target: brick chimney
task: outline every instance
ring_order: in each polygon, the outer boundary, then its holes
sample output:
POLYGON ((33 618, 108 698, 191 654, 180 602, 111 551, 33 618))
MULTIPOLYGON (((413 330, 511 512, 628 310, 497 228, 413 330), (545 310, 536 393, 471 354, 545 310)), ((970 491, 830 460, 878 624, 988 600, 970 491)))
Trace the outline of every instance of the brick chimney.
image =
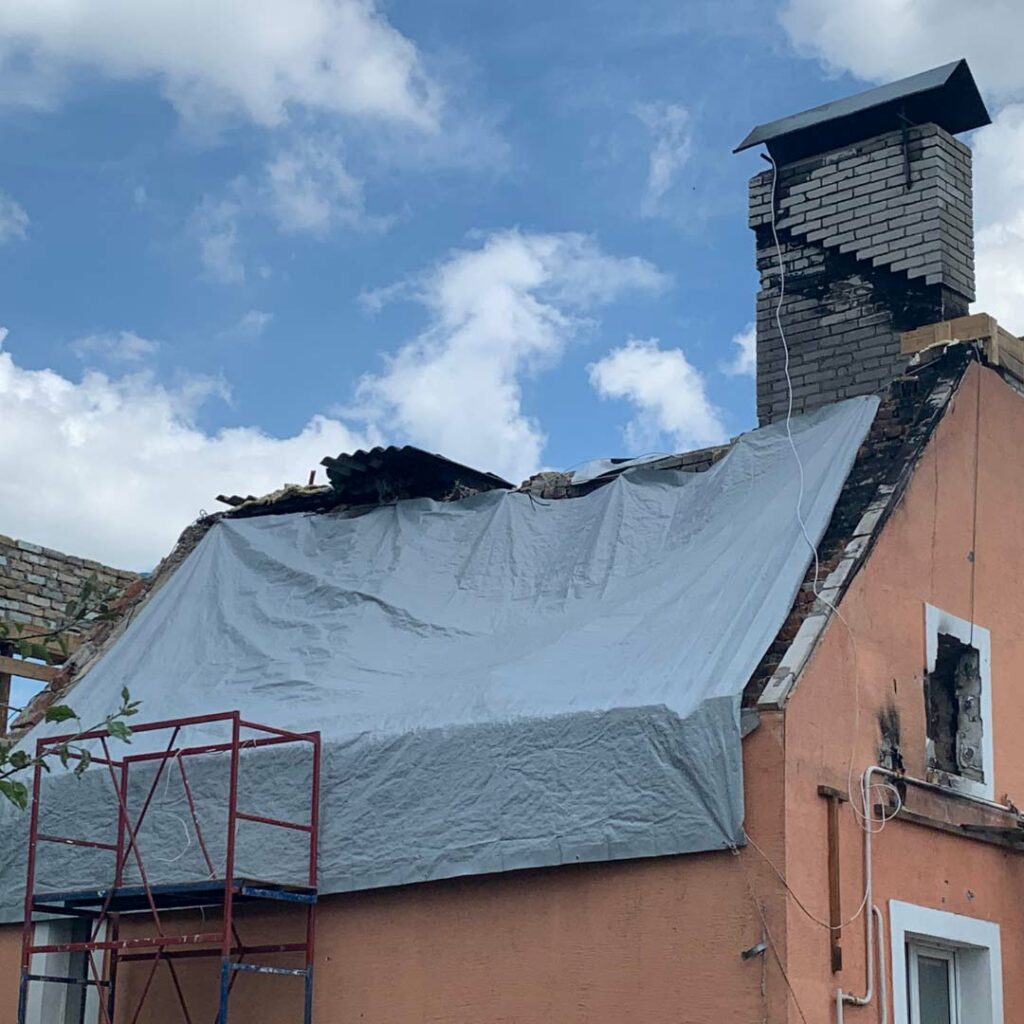
MULTIPOLYGON (((785 291, 780 314, 789 350, 794 414, 851 396, 874 393, 901 372, 907 360, 900 353, 900 332, 968 313, 974 290, 971 150, 953 136, 991 121, 965 60, 959 62, 753 129, 737 151, 763 142, 778 167, 773 199, 785 273, 785 291)), ((749 223, 755 234, 760 287, 757 299, 757 413, 762 425, 785 416, 787 401, 783 347, 774 316, 780 293, 779 259, 771 228, 773 171, 769 168, 749 180, 749 223)))

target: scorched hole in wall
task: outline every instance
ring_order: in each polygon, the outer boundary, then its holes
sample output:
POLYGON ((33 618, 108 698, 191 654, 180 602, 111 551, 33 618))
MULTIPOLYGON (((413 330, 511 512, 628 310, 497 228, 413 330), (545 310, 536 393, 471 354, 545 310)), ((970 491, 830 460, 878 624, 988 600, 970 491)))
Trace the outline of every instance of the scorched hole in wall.
POLYGON ((952 635, 939 632, 934 669, 926 675, 925 692, 930 769, 980 782, 985 780, 982 749, 984 726, 981 709, 982 681, 979 650, 952 635))

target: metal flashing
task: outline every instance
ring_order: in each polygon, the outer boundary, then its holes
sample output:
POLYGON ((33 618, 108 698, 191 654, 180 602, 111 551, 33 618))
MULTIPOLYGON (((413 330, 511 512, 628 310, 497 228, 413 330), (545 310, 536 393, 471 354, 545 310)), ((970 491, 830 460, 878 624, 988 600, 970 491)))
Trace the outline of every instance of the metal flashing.
POLYGON ((833 101, 755 127, 733 151, 738 152, 763 143, 777 163, 789 163, 814 154, 822 153, 913 124, 935 123, 953 135, 992 123, 991 118, 966 60, 962 59, 906 78, 833 101))

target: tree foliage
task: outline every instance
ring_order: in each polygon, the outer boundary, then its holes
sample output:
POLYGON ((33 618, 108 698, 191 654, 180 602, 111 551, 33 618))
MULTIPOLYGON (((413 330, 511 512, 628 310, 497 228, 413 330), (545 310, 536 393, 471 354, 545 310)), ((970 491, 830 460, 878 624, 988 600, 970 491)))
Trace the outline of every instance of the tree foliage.
MULTIPOLYGON (((52 704, 45 712, 44 721, 48 723, 74 722, 77 726, 71 736, 62 742, 44 746, 34 755, 17 748, 16 742, 0 740, 0 796, 22 810, 28 805, 29 790, 22 778, 38 766, 49 774, 55 761, 79 778, 91 764, 91 753, 81 738, 92 733, 101 732, 126 743, 130 743, 132 733, 127 720, 137 714, 140 702, 132 700, 128 688, 122 688, 120 706, 101 721, 85 727, 72 707, 66 704, 52 704)), ((17 654, 24 658, 50 661, 54 645, 66 657, 69 652, 68 633, 95 622, 111 620, 118 615, 112 604, 118 593, 115 588, 100 588, 94 573, 84 583, 78 595, 66 605, 61 621, 49 629, 39 632, 28 632, 22 623, 0 620, 0 653, 8 655, 17 654)), ((8 708, 16 712, 24 709, 8 708)))
POLYGON ((91 753, 83 740, 88 734, 103 733, 130 744, 132 732, 126 720, 136 714, 141 702, 132 700, 127 687, 121 690, 121 705, 115 712, 92 726, 82 727, 77 715, 72 708, 64 704, 52 705, 45 713, 44 721, 54 723, 74 720, 79 726, 69 738, 61 742, 43 746, 35 756, 14 746, 0 747, 0 795, 23 810, 27 805, 29 793, 26 784, 17 777, 38 766, 49 774, 53 762, 58 760, 63 768, 71 770, 75 776, 81 776, 91 764, 91 753))

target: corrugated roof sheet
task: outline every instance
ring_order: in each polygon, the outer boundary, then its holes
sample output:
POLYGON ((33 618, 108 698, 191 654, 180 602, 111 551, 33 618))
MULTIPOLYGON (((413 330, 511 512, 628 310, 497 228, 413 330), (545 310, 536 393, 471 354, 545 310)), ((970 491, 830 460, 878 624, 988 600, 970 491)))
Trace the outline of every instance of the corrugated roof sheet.
POLYGON ((437 500, 444 500, 497 489, 511 489, 513 485, 492 473, 484 472, 412 446, 390 446, 339 454, 336 458, 327 457, 321 462, 334 489, 346 504, 371 504, 415 497, 428 497, 437 500))

